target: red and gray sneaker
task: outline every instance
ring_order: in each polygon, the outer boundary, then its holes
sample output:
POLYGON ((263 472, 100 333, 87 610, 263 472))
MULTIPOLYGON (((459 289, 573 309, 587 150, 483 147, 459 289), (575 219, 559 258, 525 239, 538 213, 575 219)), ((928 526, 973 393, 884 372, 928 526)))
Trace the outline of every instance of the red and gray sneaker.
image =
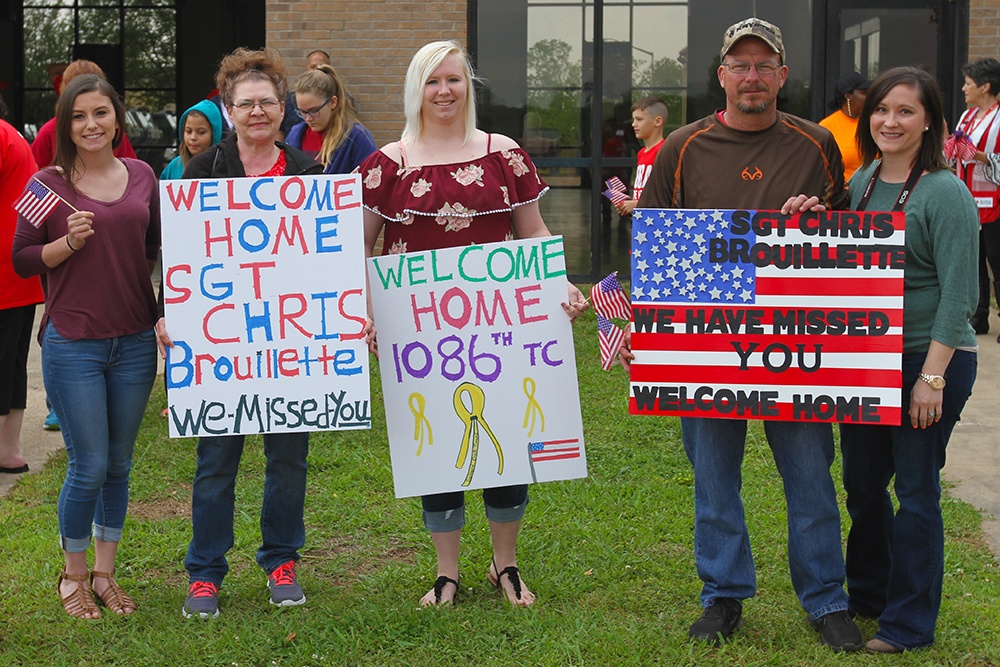
POLYGON ((307 600, 297 581, 296 564, 293 559, 276 568, 268 577, 268 586, 270 593, 270 604, 281 607, 303 605, 307 600))
POLYGON ((220 613, 218 606, 218 587, 212 582, 197 581, 190 583, 188 595, 181 612, 185 618, 198 617, 205 619, 218 617, 220 613))

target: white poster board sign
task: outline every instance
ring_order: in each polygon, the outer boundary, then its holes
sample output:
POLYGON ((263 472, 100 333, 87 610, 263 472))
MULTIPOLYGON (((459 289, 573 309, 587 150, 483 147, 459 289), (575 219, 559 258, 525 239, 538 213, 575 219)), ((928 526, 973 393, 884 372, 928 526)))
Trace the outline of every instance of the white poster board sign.
POLYGON ((356 175, 319 176, 161 181, 160 188, 165 317, 175 347, 169 350, 165 371, 170 437, 370 428, 369 358, 362 331, 367 318, 360 177, 356 175))
POLYGON ((379 344, 381 374, 396 496, 400 497, 585 477, 586 462, 571 323, 560 305, 568 299, 562 237, 541 238, 369 258, 369 279, 379 344))

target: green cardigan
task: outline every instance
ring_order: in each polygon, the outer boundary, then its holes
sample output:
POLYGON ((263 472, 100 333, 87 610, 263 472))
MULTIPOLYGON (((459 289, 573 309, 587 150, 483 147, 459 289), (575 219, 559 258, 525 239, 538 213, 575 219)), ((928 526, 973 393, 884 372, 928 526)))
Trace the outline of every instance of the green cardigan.
MULTIPOLYGON (((967 187, 951 171, 942 170, 922 175, 903 208, 906 214, 906 265, 904 275, 904 353, 926 352, 932 339, 952 348, 976 348, 975 332, 968 322, 978 303, 978 266, 979 220, 976 205, 967 187)), ((877 180, 866 210, 875 211, 890 211, 901 191, 902 183, 887 183, 877 180)), ((851 209, 856 208, 877 162, 856 171, 850 182, 851 209)))

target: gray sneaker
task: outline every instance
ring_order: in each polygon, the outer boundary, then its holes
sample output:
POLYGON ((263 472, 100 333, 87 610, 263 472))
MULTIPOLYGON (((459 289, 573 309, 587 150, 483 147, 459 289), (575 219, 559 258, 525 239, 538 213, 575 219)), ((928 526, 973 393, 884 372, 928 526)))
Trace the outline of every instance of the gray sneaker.
POLYGON ((181 612, 185 618, 198 617, 203 619, 216 618, 220 615, 218 604, 218 588, 214 583, 197 581, 190 584, 188 595, 181 612))
POLYGON ((268 577, 268 586, 270 593, 270 604, 281 607, 303 605, 307 600, 297 581, 296 564, 293 559, 277 567, 268 577))

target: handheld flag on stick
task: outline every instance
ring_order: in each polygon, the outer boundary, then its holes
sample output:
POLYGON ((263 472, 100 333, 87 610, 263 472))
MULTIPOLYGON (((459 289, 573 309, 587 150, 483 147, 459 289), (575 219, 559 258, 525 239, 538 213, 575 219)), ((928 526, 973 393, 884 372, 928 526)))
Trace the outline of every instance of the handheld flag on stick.
POLYGON ((618 318, 627 320, 631 320, 631 305, 629 300, 618 280, 617 271, 608 275, 592 288, 590 298, 596 312, 608 319, 618 318))
POLYGON ((617 204, 628 199, 627 190, 625 184, 621 181, 619 177, 615 176, 605 181, 607 188, 603 193, 613 204, 617 204))
POLYGON ((975 144, 967 134, 958 130, 945 139, 943 147, 946 158, 950 160, 954 160, 973 161, 978 150, 975 144))
POLYGON ((70 205, 44 184, 33 177, 22 196, 14 205, 15 210, 20 214, 33 226, 37 228, 41 225, 56 206, 61 202, 66 203, 75 211, 76 209, 70 205))
POLYGON ((609 320, 598 314, 599 344, 602 362, 602 369, 606 371, 610 369, 617 355, 625 336, 625 331, 614 324, 609 320))

